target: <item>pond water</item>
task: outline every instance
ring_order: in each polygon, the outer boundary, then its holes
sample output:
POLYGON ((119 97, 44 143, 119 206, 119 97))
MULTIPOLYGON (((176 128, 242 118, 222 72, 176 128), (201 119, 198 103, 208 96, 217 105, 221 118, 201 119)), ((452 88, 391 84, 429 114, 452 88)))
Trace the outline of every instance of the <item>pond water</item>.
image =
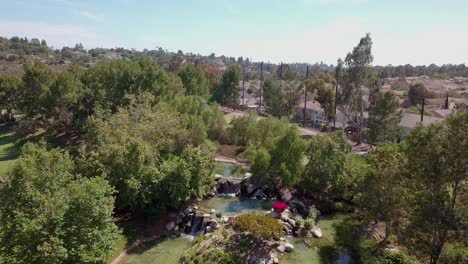
POLYGON ((242 179, 244 175, 232 173, 232 169, 237 166, 239 166, 232 163, 224 162, 216 162, 215 165, 215 173, 221 175, 225 178, 230 179, 242 179))
MULTIPOLYGON (((324 238, 320 239, 287 238, 295 247, 294 251, 285 255, 280 258, 280 263, 291 264, 314 264, 329 263, 328 259, 331 255, 335 256, 336 262, 340 264, 347 264, 352 263, 349 255, 337 250, 333 247, 335 234, 334 229, 334 225, 343 221, 345 217, 344 215, 333 215, 335 216, 322 217, 318 224, 324 234, 324 238)), ((190 239, 194 238, 190 236, 183 236, 179 238, 168 239, 150 247, 140 253, 132 253, 124 264, 132 264, 136 263, 151 264, 165 263, 166 264, 179 263, 179 259, 182 255, 191 245, 190 239)), ((274 202, 272 201, 232 198, 227 198, 215 197, 210 199, 201 201, 198 205, 201 210, 206 211, 213 209, 225 215, 236 215, 251 212, 265 212, 270 210, 274 202)))

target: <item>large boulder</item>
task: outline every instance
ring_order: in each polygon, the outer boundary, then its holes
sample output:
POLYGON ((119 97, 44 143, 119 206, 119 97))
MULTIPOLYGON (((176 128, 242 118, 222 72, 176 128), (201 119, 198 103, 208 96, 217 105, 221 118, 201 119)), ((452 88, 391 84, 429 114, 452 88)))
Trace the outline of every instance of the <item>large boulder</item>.
POLYGON ((322 238, 323 236, 322 230, 320 228, 316 227, 315 226, 312 230, 312 235, 317 238, 322 238))
POLYGON ((267 215, 274 218, 279 219, 281 218, 281 213, 279 213, 275 211, 270 211, 267 215))
POLYGON ((169 231, 173 229, 175 225, 176 225, 174 221, 172 221, 167 224, 166 225, 166 229, 169 231))
POLYGON ((285 250, 285 246, 281 245, 280 245, 275 249, 280 253, 284 253, 286 249, 285 250))
POLYGON ((293 245, 289 243, 285 243, 284 248, 285 246, 285 251, 288 252, 290 252, 294 250, 294 246, 293 245))

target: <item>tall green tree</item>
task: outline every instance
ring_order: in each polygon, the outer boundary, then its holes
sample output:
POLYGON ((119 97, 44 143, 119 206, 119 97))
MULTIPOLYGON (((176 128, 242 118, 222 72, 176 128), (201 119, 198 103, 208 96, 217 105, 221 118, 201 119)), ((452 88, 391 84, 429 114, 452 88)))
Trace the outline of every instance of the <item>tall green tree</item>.
POLYGON ((5 76, 0 74, 0 108, 6 111, 4 119, 7 123, 13 120, 13 111, 16 110, 20 94, 19 95, 20 81, 13 77, 5 76))
POLYGON ((54 79, 54 77, 48 66, 40 62, 35 62, 33 63, 29 62, 24 64, 24 73, 22 79, 22 92, 20 98, 19 105, 21 112, 29 118, 33 118, 47 114, 47 106, 46 100, 52 83, 54 79))
POLYGON ((210 94, 209 82, 201 68, 196 66, 192 64, 189 64, 180 71, 178 75, 181 79, 186 91, 186 95, 196 95, 204 98, 209 100, 210 94))
POLYGON ((354 122, 357 129, 357 144, 361 143, 362 137, 362 131, 364 124, 364 111, 365 105, 363 100, 364 94, 362 86, 366 83, 366 80, 370 66, 373 60, 372 51, 372 40, 369 33, 361 39, 357 46, 353 48, 352 52, 348 53, 344 62, 346 74, 340 92, 340 107, 343 113, 347 116, 350 121, 354 122))
POLYGON ((422 104, 422 102, 423 98, 427 98, 429 94, 428 93, 425 87, 422 83, 417 83, 409 86, 408 95, 409 99, 411 104, 414 105, 422 104))
POLYGON ((214 96, 215 101, 222 105, 226 106, 235 107, 239 104, 240 94, 240 84, 239 86, 240 78, 240 70, 239 66, 235 65, 230 65, 227 69, 223 74, 219 85, 215 91, 214 96))
POLYGON ((374 103, 371 107, 369 113, 369 119, 368 123, 369 131, 369 139, 371 143, 375 143, 387 141, 393 141, 400 135, 398 125, 401 119, 401 115, 400 104, 397 96, 388 90, 387 92, 380 92, 376 94, 375 98, 374 103))
POLYGON ((266 112, 278 118, 286 115, 287 111, 286 106, 286 99, 285 101, 286 96, 281 88, 279 81, 277 78, 271 75, 267 76, 263 83, 263 96, 264 102, 266 106, 266 112))
POLYGON ((403 152, 399 149, 397 145, 385 144, 378 147, 370 153, 367 159, 369 166, 368 172, 361 184, 362 195, 360 197, 359 202, 363 210, 365 216, 368 221, 383 221, 385 224, 385 229, 384 244, 391 234, 395 234, 395 227, 403 212, 407 207, 407 191, 405 183, 406 179, 406 170, 407 160, 403 152))
POLYGON ((74 164, 69 155, 59 149, 47 150, 44 146, 27 143, 23 148, 21 157, 13 166, 0 191, 0 239, 1 243, 0 254, 6 263, 82 263, 103 261, 112 250, 118 233, 117 228, 112 220, 114 200, 112 196, 113 190, 106 181, 101 178, 86 179, 73 174, 74 164))
POLYGON ((343 191, 347 182, 346 178, 347 176, 345 168, 347 154, 351 151, 351 147, 347 141, 343 132, 336 132, 329 135, 322 135, 314 137, 310 142, 306 152, 306 156, 309 160, 307 164, 302 178, 301 187, 303 192, 315 191, 327 194, 333 197, 342 198, 343 196, 343 191))
POLYGON ((445 122, 430 125, 426 127, 420 126, 412 131, 407 141, 408 145, 406 152, 408 159, 408 166, 411 184, 412 208, 409 218, 410 222, 405 231, 407 244, 421 257, 432 264, 437 263, 451 232, 458 231, 461 237, 466 237, 468 228, 466 220, 468 216, 468 170, 468 110, 461 110, 456 114, 448 118, 445 122))

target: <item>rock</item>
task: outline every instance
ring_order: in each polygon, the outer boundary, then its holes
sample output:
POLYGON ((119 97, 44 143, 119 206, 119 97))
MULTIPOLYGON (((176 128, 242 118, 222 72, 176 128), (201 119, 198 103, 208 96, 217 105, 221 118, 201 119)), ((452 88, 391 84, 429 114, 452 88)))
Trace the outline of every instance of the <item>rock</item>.
POLYGON ((203 217, 205 218, 209 218, 212 216, 209 214, 203 214, 203 217))
POLYGON ((210 223, 209 225, 213 228, 216 228, 218 226, 218 222, 217 221, 213 219, 210 223))
POLYGON ((313 228, 312 233, 314 237, 319 238, 323 237, 323 236, 322 232, 320 228, 313 228))
POLYGON ((268 216, 278 219, 281 218, 281 214, 280 213, 273 211, 269 211, 271 212, 267 213, 268 216))
POLYGON ((285 222, 288 222, 289 221, 289 217, 286 213, 282 213, 281 216, 281 220, 285 222))
POLYGON ((185 216, 186 215, 189 214, 193 212, 193 208, 191 207, 187 207, 184 211, 185 216))
POLYGON ((280 241, 286 241, 286 240, 283 236, 282 238, 281 236, 280 241))
POLYGON ((244 177, 247 178, 251 177, 252 175, 252 173, 248 172, 246 173, 245 173, 244 177))
POLYGON ((272 259, 274 264, 279 264, 279 259, 275 257, 273 258, 272 259))
POLYGON ((198 210, 198 206, 193 206, 193 210, 198 210))
POLYGON ((219 180, 219 179, 223 178, 223 176, 219 174, 215 174, 215 180, 219 180))
POLYGON ((285 250, 285 246, 281 245, 277 247, 276 250, 280 253, 284 253, 286 249, 285 250))
POLYGON ((168 222, 170 223, 166 224, 166 229, 169 231, 173 229, 175 225, 175 222, 171 221, 173 222, 168 222))
POLYGON ((255 186, 253 184, 249 183, 245 183, 245 190, 247 195, 251 195, 255 190, 255 186))
POLYGON ((291 192, 286 188, 284 188, 279 191, 279 194, 282 201, 287 202, 292 198, 291 192))
POLYGON ((178 215, 174 212, 170 212, 172 213, 169 213, 169 217, 172 218, 178 217, 176 216, 178 215))
POLYGON ((293 245, 289 243, 285 243, 284 247, 286 252, 289 252, 293 251, 294 247, 293 245))
POLYGON ((294 220, 290 218, 289 220, 288 218, 288 223, 291 224, 294 228, 296 224, 295 220, 294 220))
POLYGON ((253 196, 257 198, 257 199, 261 199, 266 198, 266 194, 264 193, 262 189, 258 189, 254 194, 253 196))
POLYGON ((292 232, 293 228, 288 222, 283 222, 283 226, 289 231, 290 234, 292 232))
POLYGON ((206 233, 210 233, 212 231, 212 227, 211 226, 207 226, 206 229, 206 233))
POLYGON ((215 209, 211 209, 210 212, 212 214, 213 214, 217 211, 215 209))

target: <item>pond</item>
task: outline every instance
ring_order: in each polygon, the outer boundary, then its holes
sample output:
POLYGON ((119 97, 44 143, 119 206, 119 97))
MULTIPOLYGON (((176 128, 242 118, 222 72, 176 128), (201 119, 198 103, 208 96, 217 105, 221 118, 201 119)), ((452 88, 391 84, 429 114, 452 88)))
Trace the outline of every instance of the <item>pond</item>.
MULTIPOLYGON (((320 239, 287 238, 295 247, 294 251, 285 255, 280 258, 280 263, 293 264, 312 263, 310 264, 329 263, 327 259, 334 255, 339 264, 347 264, 351 263, 351 258, 343 252, 337 250, 334 245, 335 234, 334 225, 343 222, 346 216, 340 214, 326 217, 322 217, 318 223, 324 234, 324 238, 320 239)), ((132 264, 136 263, 151 264, 165 263, 166 264, 179 263, 179 259, 185 250, 189 248, 191 244, 190 239, 194 238, 190 236, 183 236, 179 238, 167 239, 155 245, 150 245, 140 252, 133 253, 127 258, 126 264, 132 264)), ((237 215, 250 212, 265 212, 271 209, 273 201, 247 199, 214 197, 210 199, 201 201, 198 205, 201 210, 206 211, 213 209, 225 215, 237 215)))
POLYGON ((239 166, 235 164, 226 162, 218 162, 218 160, 215 164, 215 173, 221 175, 225 178, 230 179, 242 179, 244 176, 244 174, 240 173, 233 173, 233 169, 239 166))

